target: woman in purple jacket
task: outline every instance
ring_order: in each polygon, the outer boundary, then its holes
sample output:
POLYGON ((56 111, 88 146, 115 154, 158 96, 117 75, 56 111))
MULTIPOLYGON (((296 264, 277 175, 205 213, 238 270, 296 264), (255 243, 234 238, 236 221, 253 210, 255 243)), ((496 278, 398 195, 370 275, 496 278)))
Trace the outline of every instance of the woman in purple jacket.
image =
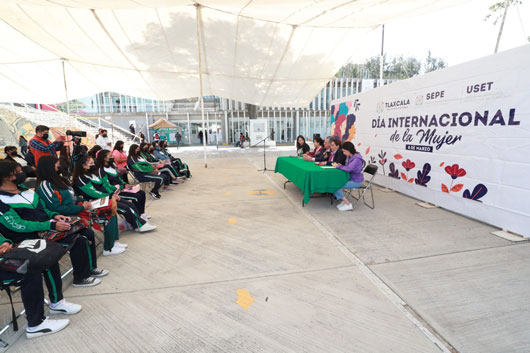
POLYGON ((341 211, 352 210, 352 205, 344 195, 341 189, 353 189, 358 188, 361 186, 364 179, 363 172, 363 167, 364 163, 361 154, 357 152, 354 146, 351 142, 345 142, 342 146, 342 151, 347 158, 344 166, 338 163, 331 163, 334 167, 350 173, 350 179, 340 188, 333 194, 337 200, 343 201, 336 207, 341 211))

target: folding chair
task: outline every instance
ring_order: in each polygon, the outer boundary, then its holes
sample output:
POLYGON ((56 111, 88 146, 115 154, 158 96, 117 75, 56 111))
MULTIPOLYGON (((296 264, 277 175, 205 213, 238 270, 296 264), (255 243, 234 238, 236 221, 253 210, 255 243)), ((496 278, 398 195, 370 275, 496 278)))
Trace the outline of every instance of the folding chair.
POLYGON ((154 187, 154 183, 152 182, 141 182, 135 177, 134 173, 127 168, 128 170, 128 180, 130 181, 129 184, 134 185, 140 184, 141 189, 147 194, 149 193, 149 189, 150 190, 154 187))
POLYGON ((370 164, 365 167, 363 173, 367 174, 371 176, 369 179, 365 179, 360 187, 356 189, 347 189, 345 192, 346 197, 350 196, 352 198, 357 201, 353 204, 352 211, 353 211, 359 202, 361 198, 366 206, 372 209, 376 208, 375 207, 375 201, 372 186, 374 178, 377 172, 378 168, 375 164, 370 164), (368 190, 370 190, 371 196, 372 202, 371 200, 371 205, 365 201, 365 195, 368 190), (357 190, 357 197, 353 196, 354 190, 357 190))
MULTIPOLYGON (((11 306, 12 321, 11 322, 14 331, 18 331, 18 325, 17 318, 20 316, 15 313, 12 297, 12 293, 16 291, 22 284, 23 279, 19 278, 20 279, 15 279, 0 281, 0 291, 4 290, 8 296, 11 306), (10 288, 13 287, 13 290, 10 288)), ((7 343, 0 339, 0 343, 3 347, 3 348, 7 347, 7 343)), ((5 330, 2 330, 2 334, 3 332, 5 330)))

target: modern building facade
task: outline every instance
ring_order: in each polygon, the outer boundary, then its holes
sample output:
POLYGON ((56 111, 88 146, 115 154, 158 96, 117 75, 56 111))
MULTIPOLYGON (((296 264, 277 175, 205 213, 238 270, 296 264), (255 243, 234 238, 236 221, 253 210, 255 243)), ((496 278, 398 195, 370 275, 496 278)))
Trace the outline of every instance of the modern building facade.
MULTIPOLYGON (((215 96, 209 96, 204 98, 206 128, 210 137, 208 143, 213 144, 226 142, 232 144, 238 140, 240 131, 245 135, 249 130, 249 122, 251 118, 265 119, 269 121, 269 132, 277 143, 293 143, 298 134, 311 138, 316 134, 327 136, 329 132, 330 122, 330 104, 332 100, 370 89, 378 86, 378 80, 350 78, 335 78, 330 80, 309 105, 305 108, 252 106, 245 103, 215 96)), ((186 145, 199 143, 198 133, 202 128, 202 124, 200 108, 197 98, 169 101, 161 101, 121 95, 116 93, 105 92, 71 102, 70 107, 73 112, 85 117, 102 117, 124 128, 133 123, 139 131, 147 132, 146 126, 163 117, 177 125, 182 137, 182 143, 186 145)), ((387 84, 395 80, 384 80, 382 84, 387 84)))

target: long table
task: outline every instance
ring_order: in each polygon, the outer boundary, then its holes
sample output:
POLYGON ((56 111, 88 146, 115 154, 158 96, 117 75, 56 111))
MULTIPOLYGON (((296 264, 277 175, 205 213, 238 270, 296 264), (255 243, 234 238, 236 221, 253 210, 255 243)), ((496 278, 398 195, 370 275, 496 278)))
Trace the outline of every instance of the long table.
POLYGON ((308 204, 311 194, 316 193, 332 193, 336 191, 346 183, 349 179, 349 173, 343 171, 335 168, 324 168, 313 163, 315 162, 306 161, 301 158, 295 157, 278 157, 276 163, 275 172, 281 174, 294 184, 298 186, 304 195, 303 204, 308 204))

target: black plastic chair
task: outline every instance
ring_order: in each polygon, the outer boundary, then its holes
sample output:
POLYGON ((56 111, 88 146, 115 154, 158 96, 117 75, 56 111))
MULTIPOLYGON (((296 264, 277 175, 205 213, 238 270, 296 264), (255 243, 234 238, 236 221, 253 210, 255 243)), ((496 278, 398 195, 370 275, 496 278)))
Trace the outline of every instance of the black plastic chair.
POLYGON ((374 198, 372 184, 378 169, 376 165, 372 164, 368 164, 364 169, 363 173, 370 175, 370 177, 365 179, 360 187, 356 189, 349 189, 346 190, 345 195, 346 197, 350 197, 356 200, 353 204, 352 210, 354 210, 357 205, 362 198, 364 204, 373 210, 375 207, 375 200, 374 198), (368 190, 370 190, 371 198, 371 204, 368 203, 365 198, 365 195, 368 190), (355 190, 357 190, 358 194, 356 198, 353 194, 355 190))

